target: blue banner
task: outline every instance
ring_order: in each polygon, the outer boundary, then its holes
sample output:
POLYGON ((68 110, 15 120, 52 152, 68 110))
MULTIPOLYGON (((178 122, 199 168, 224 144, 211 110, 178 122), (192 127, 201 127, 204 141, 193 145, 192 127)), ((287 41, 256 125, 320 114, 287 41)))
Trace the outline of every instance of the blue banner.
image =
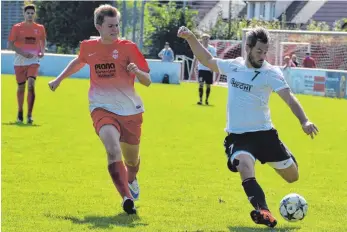
POLYGON ((347 98, 347 92, 346 94, 347 84, 347 74, 345 73, 339 72, 335 72, 327 71, 327 76, 325 84, 325 95, 328 97, 347 98))

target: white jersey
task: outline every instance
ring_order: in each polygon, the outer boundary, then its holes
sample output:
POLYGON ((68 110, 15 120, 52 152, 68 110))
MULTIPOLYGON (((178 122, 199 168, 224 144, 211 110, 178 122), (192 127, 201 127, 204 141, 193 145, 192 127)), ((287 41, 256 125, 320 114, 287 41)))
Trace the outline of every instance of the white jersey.
POLYGON ((227 76, 228 88, 227 117, 227 121, 226 132, 240 134, 248 132, 270 130, 273 126, 270 115, 269 102, 269 97, 272 91, 278 91, 289 87, 284 78, 283 74, 280 69, 270 64, 265 61, 260 69, 247 68, 244 58, 241 57, 227 60, 217 59, 218 72, 227 76))
MULTIPOLYGON (((207 49, 212 56, 215 57, 217 56, 216 50, 212 45, 208 45, 207 49)), ((198 70, 205 70, 209 71, 211 70, 207 67, 203 65, 199 62, 198 63, 198 70)))

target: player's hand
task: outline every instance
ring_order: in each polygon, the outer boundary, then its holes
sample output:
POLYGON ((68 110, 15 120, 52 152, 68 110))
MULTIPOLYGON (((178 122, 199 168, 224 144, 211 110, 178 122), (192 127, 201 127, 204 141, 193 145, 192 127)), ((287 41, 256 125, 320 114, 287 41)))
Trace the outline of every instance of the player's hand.
POLYGON ((192 37, 193 36, 195 35, 186 27, 185 26, 181 26, 178 31, 177 36, 180 38, 186 39, 186 40, 192 37))
POLYGON ((139 70, 136 64, 132 63, 130 63, 127 67, 127 69, 128 71, 133 73, 136 74, 139 70))
POLYGON ((310 135, 313 140, 314 136, 316 136, 319 131, 318 130, 318 129, 312 122, 308 121, 304 123, 303 122, 302 127, 303 131, 308 135, 310 135))
POLYGON ((52 91, 55 91, 58 87, 59 86, 61 81, 59 79, 55 79, 53 80, 48 83, 49 87, 52 91))

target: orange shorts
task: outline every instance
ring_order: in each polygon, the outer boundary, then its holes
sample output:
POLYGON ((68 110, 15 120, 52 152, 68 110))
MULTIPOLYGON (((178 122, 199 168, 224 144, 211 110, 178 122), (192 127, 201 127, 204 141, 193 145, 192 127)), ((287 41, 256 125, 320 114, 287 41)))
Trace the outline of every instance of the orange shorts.
POLYGON ((115 114, 101 108, 97 108, 92 111, 91 116, 93 121, 93 125, 97 134, 98 134, 102 126, 107 125, 111 125, 115 126, 120 133, 120 142, 124 142, 133 145, 137 145, 140 143, 141 131, 141 126, 143 122, 142 113, 134 115, 123 116, 115 114))
POLYGON ((32 65, 20 66, 14 66, 17 83, 20 84, 25 83, 29 77, 33 77, 35 78, 38 76, 39 64, 30 64, 32 65))

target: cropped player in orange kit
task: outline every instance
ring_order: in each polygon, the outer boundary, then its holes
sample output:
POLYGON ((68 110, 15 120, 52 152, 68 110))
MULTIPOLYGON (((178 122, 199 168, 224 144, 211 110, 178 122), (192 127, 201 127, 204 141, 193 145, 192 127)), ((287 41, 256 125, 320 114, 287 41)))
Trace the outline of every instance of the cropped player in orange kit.
POLYGON ((136 176, 140 166, 139 148, 141 132, 142 116, 144 109, 141 99, 136 93, 134 87, 135 76, 144 86, 149 86, 151 82, 148 65, 145 59, 135 44, 131 41, 119 39, 119 30, 120 12, 114 7, 110 5, 100 5, 94 12, 94 23, 96 28, 100 34, 100 39, 86 40, 81 43, 79 56, 70 62, 63 72, 54 80, 49 83, 50 90, 55 91, 63 79, 77 72, 87 63, 90 67, 90 78, 89 101, 91 116, 95 130, 105 147, 108 158, 108 170, 115 186, 123 199, 122 206, 124 211, 129 214, 134 214, 137 212, 133 201, 138 199, 139 193, 139 189, 136 176), (122 160, 122 153, 124 157, 125 165, 122 160))
POLYGON ((11 30, 8 41, 8 47, 15 51, 14 67, 18 86, 17 92, 18 110, 17 122, 22 123, 23 121, 23 107, 26 81, 28 81, 28 93, 27 100, 28 104, 27 123, 33 123, 32 113, 35 100, 35 81, 38 74, 39 62, 44 55, 46 39, 46 34, 44 26, 34 22, 35 14, 36 10, 35 5, 31 4, 24 7, 24 15, 25 21, 14 25, 11 30))

